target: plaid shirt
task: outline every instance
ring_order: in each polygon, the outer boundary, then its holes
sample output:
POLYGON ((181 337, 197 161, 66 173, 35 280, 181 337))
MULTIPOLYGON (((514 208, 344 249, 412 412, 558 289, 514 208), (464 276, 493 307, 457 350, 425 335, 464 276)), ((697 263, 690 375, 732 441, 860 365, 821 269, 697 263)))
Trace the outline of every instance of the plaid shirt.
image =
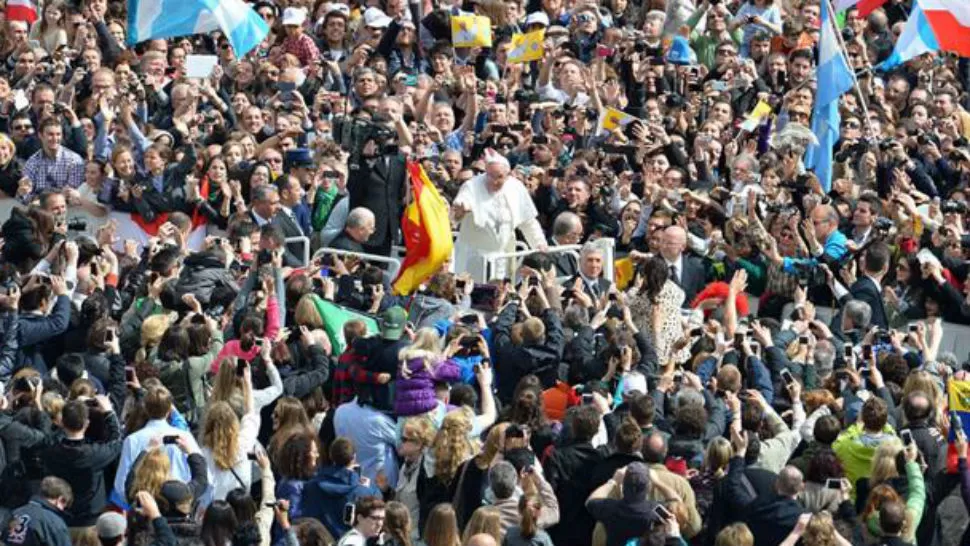
POLYGON ((356 394, 354 385, 358 383, 364 383, 377 384, 377 374, 366 370, 360 365, 364 359, 348 348, 339 358, 333 372, 332 381, 333 394, 331 400, 331 406, 336 407, 353 399, 356 394))
POLYGON ((281 45, 283 52, 295 55, 303 66, 307 66, 320 57, 319 51, 314 41, 307 35, 303 33, 296 37, 286 37, 281 45))
POLYGON ((85 162, 79 155, 61 145, 58 150, 56 156, 52 159, 46 156, 43 149, 37 151, 27 161, 24 170, 24 174, 31 182, 33 187, 32 194, 36 195, 47 189, 59 189, 64 187, 79 188, 84 181, 85 162))

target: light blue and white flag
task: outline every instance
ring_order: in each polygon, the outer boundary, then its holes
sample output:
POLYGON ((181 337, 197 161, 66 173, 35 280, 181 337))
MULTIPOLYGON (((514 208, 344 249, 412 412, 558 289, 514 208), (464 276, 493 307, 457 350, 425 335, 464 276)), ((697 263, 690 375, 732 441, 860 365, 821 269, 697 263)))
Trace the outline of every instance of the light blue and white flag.
POLYGON ((830 191, 832 174, 833 149, 839 138, 840 127, 839 98, 854 85, 854 74, 850 68, 836 36, 836 30, 828 2, 824 0, 821 4, 821 29, 819 47, 819 63, 817 69, 817 92, 812 119, 812 129, 819 142, 817 146, 809 146, 806 152, 805 161, 806 166, 813 169, 826 193, 830 191))
POLYGON ((237 57, 241 58, 260 44, 270 31, 265 21, 247 4, 242 0, 128 0, 128 44, 132 46, 136 43, 152 39, 162 39, 206 33, 219 30, 226 35, 237 57))
POLYGON ((895 48, 891 55, 875 68, 879 70, 889 70, 925 53, 939 51, 940 47, 933 28, 917 0, 913 5, 908 19, 896 43, 895 48))

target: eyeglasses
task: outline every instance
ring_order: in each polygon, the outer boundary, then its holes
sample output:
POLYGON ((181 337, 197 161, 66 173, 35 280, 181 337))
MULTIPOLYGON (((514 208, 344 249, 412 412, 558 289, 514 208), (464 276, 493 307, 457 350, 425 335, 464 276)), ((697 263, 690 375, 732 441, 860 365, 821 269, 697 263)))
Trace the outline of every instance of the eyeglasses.
POLYGON ((860 128, 860 124, 854 121, 844 122, 843 126, 848 129, 858 129, 860 128))
POLYGON ((283 159, 280 157, 267 157, 269 158, 265 158, 265 161, 269 163, 278 164, 283 162, 283 159))
POLYGON ((228 43, 222 43, 224 44, 220 44, 220 49, 223 50, 229 50, 231 47, 232 46, 228 43))
POLYGON ((12 129, 18 131, 28 131, 33 129, 33 126, 30 124, 19 124, 21 125, 16 125, 12 126, 12 129))
POLYGON ((716 50, 716 54, 719 55, 736 55, 736 53, 733 49, 725 48, 726 49, 722 49, 716 50))

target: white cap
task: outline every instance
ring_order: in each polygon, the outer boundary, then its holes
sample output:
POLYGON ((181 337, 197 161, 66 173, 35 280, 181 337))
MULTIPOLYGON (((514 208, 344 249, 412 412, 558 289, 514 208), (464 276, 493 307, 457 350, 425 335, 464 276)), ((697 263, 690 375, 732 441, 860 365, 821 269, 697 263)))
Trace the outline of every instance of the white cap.
POLYGON ((490 148, 486 148, 484 154, 484 158, 486 165, 491 164, 498 164, 503 166, 507 169, 511 168, 508 160, 503 156, 494 150, 490 148))
POLYGON ((393 20, 380 9, 375 7, 371 7, 366 9, 363 16, 364 26, 375 28, 387 28, 393 20))
POLYGON ((529 14, 526 18, 525 22, 525 26, 527 27, 534 24, 540 24, 544 27, 548 27, 550 25, 550 21, 548 16, 545 12, 541 11, 537 11, 529 14))
POLYGON ((645 376, 637 372, 633 372, 623 375, 623 396, 629 396, 635 393, 646 394, 647 392, 647 384, 645 376))
POLYGON ((302 26, 306 19, 306 11, 302 8, 289 7, 284 10, 282 21, 282 26, 302 26))
POLYGON ((347 17, 351 16, 350 15, 350 9, 348 5, 340 2, 328 2, 323 4, 323 11, 324 15, 335 12, 341 13, 347 17))

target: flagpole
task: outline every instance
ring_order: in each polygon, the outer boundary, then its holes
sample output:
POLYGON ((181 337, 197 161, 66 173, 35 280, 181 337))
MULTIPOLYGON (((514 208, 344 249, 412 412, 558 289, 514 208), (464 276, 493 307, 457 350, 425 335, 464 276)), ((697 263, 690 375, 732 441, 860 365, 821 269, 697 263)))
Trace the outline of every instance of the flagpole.
POLYGON ((874 136, 871 123, 869 117, 869 112, 864 95, 861 90, 855 70, 848 61, 847 50, 842 35, 835 22, 835 17, 836 13, 831 0, 823 0, 827 5, 830 15, 828 21, 836 32, 834 32, 842 54, 852 74, 853 86, 856 92, 860 107, 864 116, 864 122, 869 134, 874 136))

